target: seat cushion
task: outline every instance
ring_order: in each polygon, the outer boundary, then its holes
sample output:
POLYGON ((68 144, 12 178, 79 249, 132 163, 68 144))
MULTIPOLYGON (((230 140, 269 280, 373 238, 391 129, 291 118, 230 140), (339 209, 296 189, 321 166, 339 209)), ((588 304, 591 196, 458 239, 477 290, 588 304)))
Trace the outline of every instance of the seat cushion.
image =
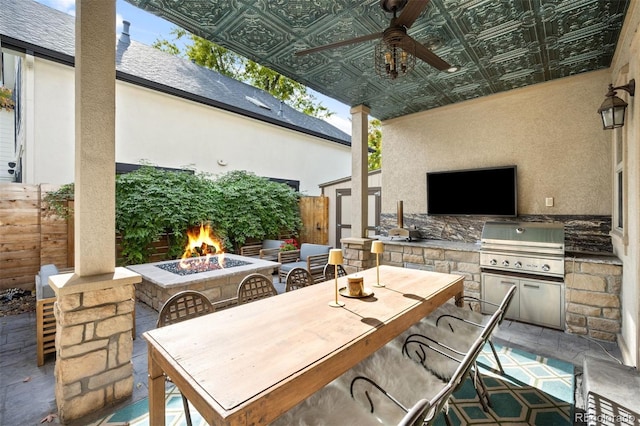
POLYGON ((364 406, 350 396, 349 390, 335 380, 290 410, 270 425, 275 426, 288 426, 292 425, 303 426, 333 426, 347 423, 351 426, 369 426, 377 424, 375 417, 368 413, 364 406))
POLYGON ((294 268, 296 267, 300 267, 305 269, 306 271, 307 266, 307 262, 305 261, 300 261, 296 262, 286 263, 281 264, 280 269, 283 272, 288 272, 294 268))
POLYGON ((475 337, 461 332, 467 329, 454 333, 445 326, 436 327, 427 321, 423 320, 409 328, 406 332, 402 334, 388 344, 394 346, 398 351, 402 351, 404 345, 409 337, 413 335, 413 340, 414 344, 408 344, 406 348, 409 352, 409 356, 415 361, 419 363, 420 353, 416 351, 421 347, 421 353, 425 358, 422 365, 441 379, 447 381, 452 377, 460 363, 448 357, 460 360, 465 356, 455 352, 467 353, 475 337), (435 347, 437 351, 427 349, 430 347, 435 347), (416 335, 426 336, 428 339, 424 339, 416 335), (427 345, 421 346, 418 342, 423 342, 427 345), (447 347, 454 349, 454 351, 447 350, 447 347), (435 344, 429 339, 433 339, 436 343, 435 344))
MULTIPOLYGON (((374 381, 407 407, 411 407, 419 400, 423 398, 432 399, 446 384, 427 370, 421 365, 406 357, 396 348, 390 345, 386 345, 339 377, 337 381, 346 389, 350 389, 352 380, 359 376, 364 376, 374 381)), ((354 389, 355 400, 369 408, 364 390, 370 390, 369 397, 374 405, 374 415, 382 424, 395 425, 403 418, 405 413, 389 399, 363 381, 359 381, 354 389)), ((378 423, 372 421, 372 425, 378 423)))
POLYGON ((56 266, 52 264, 48 264, 42 266, 36 278, 36 298, 39 300, 48 298, 55 297, 55 292, 51 288, 48 283, 48 278, 53 275, 57 275, 59 272, 56 266))

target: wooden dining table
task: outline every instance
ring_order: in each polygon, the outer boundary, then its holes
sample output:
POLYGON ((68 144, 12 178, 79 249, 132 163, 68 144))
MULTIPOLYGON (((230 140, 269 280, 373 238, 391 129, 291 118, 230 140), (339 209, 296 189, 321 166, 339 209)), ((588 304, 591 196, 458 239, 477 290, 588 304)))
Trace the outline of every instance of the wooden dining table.
MULTIPOLYGON (((328 303, 335 300, 335 281, 331 280, 247 304, 238 306, 144 333, 148 346, 149 398, 150 425, 165 425, 165 374, 169 377, 210 425, 250 425, 267 424, 305 399, 373 353, 449 299, 463 295, 463 276, 382 265, 379 270, 380 281, 385 287, 374 287, 377 281, 376 267, 357 273, 364 278, 364 285, 373 295, 362 298, 338 297, 344 307, 331 307, 328 303)), ((338 288, 347 287, 347 277, 339 277, 338 288)))

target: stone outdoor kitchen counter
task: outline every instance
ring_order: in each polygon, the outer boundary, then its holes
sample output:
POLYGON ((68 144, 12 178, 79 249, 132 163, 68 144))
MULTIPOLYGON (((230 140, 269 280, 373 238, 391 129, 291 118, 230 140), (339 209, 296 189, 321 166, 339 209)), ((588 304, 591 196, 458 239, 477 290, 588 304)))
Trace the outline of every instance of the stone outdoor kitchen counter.
MULTIPOLYGON (((567 252, 565 256, 565 275, 564 280, 565 302, 565 321, 564 328, 567 332, 585 335, 601 340, 614 341, 621 328, 620 292, 622 281, 622 262, 612 253, 599 253, 567 252)), ((381 264, 423 269, 446 273, 459 274, 465 276, 465 295, 480 297, 481 292, 480 243, 473 243, 437 240, 422 240, 406 241, 384 237, 379 237, 384 244, 384 252, 381 256, 381 264)))

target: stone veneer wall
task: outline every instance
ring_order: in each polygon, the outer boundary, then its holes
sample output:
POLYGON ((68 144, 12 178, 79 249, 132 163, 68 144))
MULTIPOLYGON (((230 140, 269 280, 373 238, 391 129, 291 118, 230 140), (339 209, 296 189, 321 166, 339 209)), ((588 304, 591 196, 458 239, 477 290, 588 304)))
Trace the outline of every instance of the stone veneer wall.
POLYGON ((565 299, 567 304, 566 311, 566 330, 572 333, 586 335, 598 339, 610 341, 615 341, 617 333, 621 331, 621 313, 620 294, 622 282, 622 265, 599 263, 567 258, 565 262, 565 299))
MULTIPOLYGON (((480 297, 480 280, 479 253, 466 251, 438 248, 407 246, 392 244, 385 244, 384 251, 380 257, 380 264, 412 268, 444 273, 460 275, 464 276, 465 295, 480 297)), ((347 239, 342 242, 346 272, 358 271, 376 266, 376 256, 370 252, 372 240, 352 241, 355 239, 347 239)))
POLYGON ((61 420, 77 419, 113 402, 130 396, 133 388, 132 343, 133 314, 135 305, 134 298, 134 284, 59 296, 54 306, 55 314, 58 322, 56 336, 57 360, 55 367, 56 383, 55 393, 61 420))
POLYGON ((178 285, 174 284, 166 286, 157 285, 146 277, 142 276, 142 281, 136 285, 136 298, 145 304, 151 307, 158 312, 169 298, 175 294, 185 290, 194 290, 203 293, 214 305, 216 309, 237 305, 237 293, 240 282, 248 275, 252 273, 259 273, 270 277, 273 271, 274 267, 270 265, 266 266, 256 267, 248 271, 227 274, 205 279, 200 279, 178 285))
POLYGON ((143 278, 142 282, 136 285, 136 298, 153 309, 159 312, 162 307, 167 300, 176 293, 187 290, 191 290, 198 291, 204 294, 212 303, 217 303, 216 308, 234 305, 236 304, 237 291, 240 280, 229 282, 229 278, 221 278, 214 280, 196 282, 179 286, 174 286, 166 288, 155 284, 148 280, 143 278))
POLYGON ((424 247, 393 245, 385 245, 385 251, 382 257, 381 263, 388 265, 412 268, 464 276, 464 281, 465 295, 479 298, 481 281, 479 261, 479 252, 475 252, 424 247))
MULTIPOLYGON (((405 214, 403 222, 405 227, 418 229, 422 239, 475 243, 480 240, 483 226, 486 221, 529 222, 556 222, 563 223, 565 227, 565 251, 571 251, 601 253, 612 253, 613 249, 609 234, 611 230, 611 216, 535 215, 524 215, 513 218, 470 216, 435 216, 424 214, 405 214)), ((397 227, 397 214, 381 214, 381 221, 382 235, 386 235, 389 229, 397 227)))

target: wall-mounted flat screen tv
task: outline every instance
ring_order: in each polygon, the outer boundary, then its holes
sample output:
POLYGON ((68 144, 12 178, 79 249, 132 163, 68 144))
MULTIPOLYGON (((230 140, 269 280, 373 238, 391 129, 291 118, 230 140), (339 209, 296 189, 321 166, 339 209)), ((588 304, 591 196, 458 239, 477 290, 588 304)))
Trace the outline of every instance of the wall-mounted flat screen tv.
POLYGON ((433 172, 427 173, 427 214, 432 215, 467 215, 517 217, 517 167, 514 165, 488 168, 433 172))

